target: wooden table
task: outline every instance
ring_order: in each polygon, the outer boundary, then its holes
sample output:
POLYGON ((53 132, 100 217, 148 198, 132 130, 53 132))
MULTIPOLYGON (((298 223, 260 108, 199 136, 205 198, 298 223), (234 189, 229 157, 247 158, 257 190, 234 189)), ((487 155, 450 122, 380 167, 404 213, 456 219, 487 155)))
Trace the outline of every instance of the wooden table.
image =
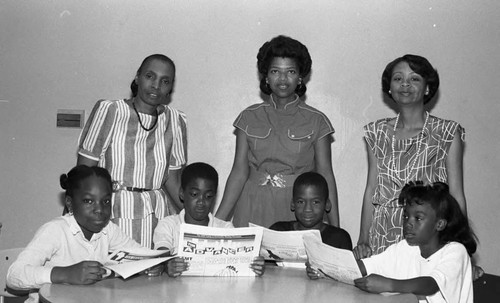
POLYGON ((417 302, 417 298, 411 294, 387 296, 367 293, 352 286, 328 279, 310 280, 303 269, 268 266, 265 273, 262 277, 194 277, 183 276, 176 278, 171 278, 165 275, 158 277, 137 276, 124 280, 120 278, 106 279, 95 284, 86 286, 55 284, 46 284, 40 290, 40 302, 61 303, 84 302, 167 302, 191 303, 214 302, 239 302, 243 303, 258 302, 273 302, 299 303, 310 302, 318 303, 327 302, 341 302, 345 303, 356 302, 394 303, 417 302))

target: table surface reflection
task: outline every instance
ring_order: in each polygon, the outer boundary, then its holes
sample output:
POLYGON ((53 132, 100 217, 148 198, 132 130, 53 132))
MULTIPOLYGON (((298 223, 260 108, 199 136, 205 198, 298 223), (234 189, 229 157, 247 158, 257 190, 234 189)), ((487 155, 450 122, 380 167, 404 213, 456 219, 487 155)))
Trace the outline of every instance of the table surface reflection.
POLYGON ((417 302, 416 296, 409 294, 388 296, 366 293, 350 285, 327 279, 309 280, 304 269, 267 266, 265 274, 261 277, 193 277, 183 276, 176 278, 171 278, 166 275, 158 277, 137 276, 124 280, 120 278, 107 279, 92 285, 78 285, 46 284, 40 290, 40 296, 41 302, 59 303, 86 302, 171 302, 196 303, 217 301, 218 302, 281 302, 294 303, 313 302, 317 303, 328 302, 341 302, 345 303, 356 302, 394 303, 417 302))

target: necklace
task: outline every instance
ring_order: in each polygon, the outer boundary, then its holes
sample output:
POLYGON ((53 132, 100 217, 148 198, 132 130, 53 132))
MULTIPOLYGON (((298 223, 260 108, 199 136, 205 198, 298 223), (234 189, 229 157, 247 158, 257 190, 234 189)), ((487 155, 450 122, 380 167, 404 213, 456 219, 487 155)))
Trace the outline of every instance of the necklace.
MULTIPOLYGON (((421 131, 420 132, 417 137, 417 148, 415 156, 410 167, 410 169, 407 173, 405 180, 404 178, 405 184, 409 182, 409 178, 414 169, 420 153, 420 149, 422 144, 425 129, 428 122, 429 117, 429 113, 430 112, 426 111, 426 118, 421 131)), ((395 153, 395 139, 396 141, 395 135, 400 116, 400 112, 398 114, 395 121, 392 138, 392 168, 395 174, 397 173, 398 178, 401 179, 400 175, 397 171, 395 163, 396 158, 395 153)))
POLYGON ((138 118, 139 122, 140 125, 142 129, 146 131, 150 131, 155 128, 156 125, 158 121, 158 113, 156 109, 155 111, 155 120, 152 126, 148 128, 146 128, 143 124, 140 116, 139 113, 136 108, 135 103, 136 102, 132 101, 132 104, 135 112, 138 118))

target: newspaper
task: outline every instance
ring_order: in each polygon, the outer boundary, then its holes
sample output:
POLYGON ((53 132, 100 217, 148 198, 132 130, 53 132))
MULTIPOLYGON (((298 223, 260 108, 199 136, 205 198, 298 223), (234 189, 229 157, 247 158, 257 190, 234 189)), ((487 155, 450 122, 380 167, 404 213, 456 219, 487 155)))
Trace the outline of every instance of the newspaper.
POLYGON ((348 284, 354 285, 354 280, 362 277, 360 270, 352 252, 353 251, 333 247, 325 244, 310 235, 304 235, 303 239, 310 266, 326 277, 348 284))
MULTIPOLYGON (((321 242, 321 235, 319 230, 311 229, 313 230, 289 231, 276 231, 262 227, 263 231, 262 242, 260 251, 260 255, 264 257, 267 260, 272 260, 284 263, 278 265, 290 266, 295 267, 292 263, 300 263, 300 267, 304 267, 303 263, 307 262, 307 256, 303 240, 303 236, 307 234, 311 235, 319 241, 321 242)), ((258 226, 250 222, 249 226, 258 226)))
MULTIPOLYGON (((171 252, 167 250, 151 250, 146 248, 128 251, 124 250, 116 250, 109 255, 107 261, 104 265, 105 268, 112 271, 117 275, 122 277, 125 279, 133 275, 164 262, 172 258, 171 256, 167 257, 171 252)), ((107 275, 111 274, 110 271, 107 275)))
POLYGON ((179 240, 178 255, 182 257, 189 262, 189 269, 182 274, 186 276, 256 276, 249 266, 258 255, 262 238, 262 228, 257 227, 239 228, 217 228, 186 224, 181 224, 179 240))

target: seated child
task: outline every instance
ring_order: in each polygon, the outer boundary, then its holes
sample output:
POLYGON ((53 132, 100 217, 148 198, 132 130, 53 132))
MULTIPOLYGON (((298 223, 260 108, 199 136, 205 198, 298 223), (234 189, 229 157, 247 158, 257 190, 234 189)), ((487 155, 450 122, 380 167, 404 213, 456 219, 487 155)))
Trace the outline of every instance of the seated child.
POLYGON ((107 170, 103 168, 81 165, 75 167, 67 174, 61 175, 60 180, 61 187, 66 190, 65 197, 65 205, 70 212, 45 224, 36 232, 35 236, 10 267, 7 276, 7 285, 13 289, 30 290, 30 296, 26 302, 38 302, 38 295, 37 291, 43 284, 50 283, 91 284, 102 279, 106 272, 102 264, 107 260, 108 252, 118 249, 141 249, 148 250, 137 243, 120 230, 118 226, 110 222, 112 185, 111 178, 107 170))
POLYGON ((472 270, 469 256, 475 252, 477 246, 475 237, 456 200, 452 197, 446 184, 439 182, 424 186, 422 182, 411 182, 403 188, 399 198, 399 204, 404 206, 404 217, 403 230, 405 239, 388 247, 386 251, 381 254, 357 261, 364 278, 355 280, 356 287, 369 292, 379 293, 385 292, 413 293, 424 302, 447 302, 452 303, 473 302, 472 270))
POLYGON ((322 242, 328 245, 338 248, 352 250, 352 244, 350 236, 346 231, 340 228, 324 223, 323 220, 325 213, 331 210, 331 204, 328 198, 329 192, 327 182, 321 174, 314 172, 306 172, 297 177, 293 185, 293 197, 291 203, 291 210, 295 212, 296 221, 281 221, 273 224, 270 229, 278 231, 304 230, 315 229, 320 231, 322 242))
MULTIPOLYGON (((184 209, 178 214, 165 217, 159 221, 154 231, 153 237, 154 247, 157 249, 168 249, 173 255, 177 253, 177 249, 179 240, 180 226, 183 223, 212 227, 227 228, 234 228, 233 224, 214 217, 210 211, 214 206, 218 185, 218 173, 213 167, 205 163, 198 162, 189 165, 185 167, 181 175, 181 187, 179 192, 179 196, 184 205, 184 209)), ((182 274, 182 272, 188 269, 189 264, 179 257, 167 261, 167 274, 172 277, 176 277, 182 274)), ((257 257, 251 265, 252 270, 259 276, 264 273, 264 261, 262 257, 257 257)))

